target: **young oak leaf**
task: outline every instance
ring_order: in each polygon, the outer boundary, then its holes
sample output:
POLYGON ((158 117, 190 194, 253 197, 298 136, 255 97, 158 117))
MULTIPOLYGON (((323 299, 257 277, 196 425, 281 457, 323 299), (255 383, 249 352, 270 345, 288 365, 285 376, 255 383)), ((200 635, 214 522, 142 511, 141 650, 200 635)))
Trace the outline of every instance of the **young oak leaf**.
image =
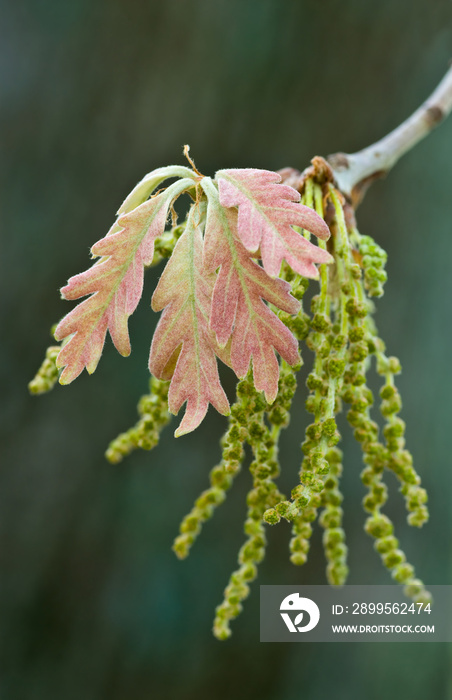
POLYGON ((251 252, 260 251, 263 266, 267 273, 273 277, 278 276, 283 258, 298 273, 305 277, 318 278, 318 271, 314 263, 328 263, 333 260, 329 253, 312 244, 291 227, 295 225, 302 227, 325 241, 331 235, 328 227, 321 217, 310 208, 299 203, 300 195, 296 190, 286 185, 280 184, 281 176, 276 172, 254 169, 230 169, 218 171, 215 176, 218 183, 221 204, 225 207, 238 207, 238 234, 246 249, 251 252))
POLYGON ((204 263, 207 270, 212 271, 220 268, 213 293, 210 326, 215 331, 219 345, 224 346, 231 335, 230 354, 230 364, 239 378, 245 377, 252 358, 253 364, 254 385, 258 391, 264 391, 268 402, 272 403, 277 395, 279 372, 279 364, 275 354, 275 349, 291 366, 299 362, 298 343, 289 330, 266 304, 264 300, 291 314, 298 313, 300 303, 290 295, 290 285, 283 280, 271 278, 260 265, 253 261, 237 236, 237 210, 225 209, 220 203, 217 189, 210 178, 204 178, 200 183, 208 197, 208 204, 204 251, 204 263))
MULTIPOLYGON (((120 207, 117 212, 118 217, 106 235, 109 236, 120 231, 122 227, 118 220, 122 215, 131 212, 147 200, 161 183, 170 178, 190 178, 194 180, 198 177, 192 169, 182 166, 165 166, 154 170, 144 176, 127 196, 120 207)), ((194 181, 191 185, 194 186, 194 181)))
POLYGON ((65 367, 60 378, 60 383, 69 384, 86 368, 90 374, 95 370, 100 358, 108 330, 115 346, 122 356, 130 355, 130 343, 128 331, 128 318, 135 310, 141 297, 143 287, 144 267, 152 262, 155 239, 164 232, 169 208, 175 198, 185 190, 193 186, 193 180, 183 178, 128 213, 122 214, 107 235, 91 248, 92 256, 103 256, 91 268, 71 278, 61 292, 64 299, 73 300, 88 295, 92 295, 79 304, 61 320, 55 331, 55 338, 59 340, 70 339, 63 345, 56 362, 58 368, 65 367))
POLYGON ((144 176, 140 182, 136 185, 123 202, 117 213, 119 215, 129 212, 138 206, 147 199, 158 186, 164 181, 169 178, 189 178, 196 179, 197 175, 192 169, 182 166, 166 166, 154 170, 144 176))
POLYGON ((152 374, 161 379, 168 379, 177 360, 172 375, 168 398, 169 410, 175 415, 186 401, 186 411, 182 421, 175 433, 176 438, 193 430, 202 422, 210 403, 222 414, 229 415, 229 403, 219 380, 216 356, 215 336, 209 328, 209 318, 215 274, 204 269, 202 258, 203 243, 201 225, 206 205, 196 203, 192 206, 184 232, 175 247, 172 256, 166 266, 152 298, 152 308, 156 311, 163 311, 152 341, 149 362, 149 368, 152 374))

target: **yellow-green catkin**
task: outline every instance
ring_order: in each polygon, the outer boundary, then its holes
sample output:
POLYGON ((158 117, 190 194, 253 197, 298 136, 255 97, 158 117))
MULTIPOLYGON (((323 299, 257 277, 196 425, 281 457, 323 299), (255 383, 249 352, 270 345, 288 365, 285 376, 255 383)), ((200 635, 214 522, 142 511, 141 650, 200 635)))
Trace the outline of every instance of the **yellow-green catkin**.
POLYGON ((56 359, 61 349, 61 346, 51 346, 47 348, 45 358, 35 377, 29 382, 28 387, 31 394, 39 395, 50 391, 58 381, 59 371, 56 365, 56 359))
POLYGON ((405 449, 405 441, 404 437, 405 423, 398 415, 402 407, 402 402, 393 377, 401 371, 401 366, 397 357, 387 357, 384 353, 384 345, 382 340, 369 332, 369 343, 374 351, 377 362, 377 371, 385 377, 385 383, 380 392, 380 411, 385 420, 383 431, 386 448, 388 452, 387 466, 397 477, 401 485, 400 489, 405 498, 406 505, 408 512, 408 523, 413 526, 420 527, 428 520, 429 515, 427 507, 427 492, 420 485, 422 481, 413 466, 413 458, 409 451, 405 449))
POLYGON ((152 377, 150 381, 149 393, 141 397, 138 406, 138 411, 140 418, 136 425, 126 432, 121 434, 111 442, 105 454, 106 458, 112 463, 118 463, 135 449, 140 448, 146 450, 151 450, 158 444, 161 431, 169 422, 171 417, 167 407, 169 382, 152 377))
POLYGON ((246 440, 252 449, 253 457, 250 469, 253 480, 253 487, 247 495, 247 515, 244 527, 246 539, 239 552, 239 568, 234 571, 224 592, 223 602, 217 607, 213 630, 215 636, 219 639, 225 639, 231 634, 230 623, 242 610, 242 601, 249 595, 249 583, 257 577, 257 566, 265 556, 266 538, 263 517, 265 511, 283 501, 284 496, 278 489, 274 481, 279 474, 278 449, 278 442, 281 429, 288 425, 290 408, 296 388, 295 371, 282 361, 277 396, 274 403, 270 406, 252 389, 255 399, 263 402, 252 411, 247 411, 246 440))
POLYGON ((184 231, 186 222, 182 223, 172 227, 171 230, 167 231, 156 239, 155 243, 153 260, 152 262, 152 266, 156 266, 163 260, 170 258, 177 241, 184 231))
MULTIPOLYGON (((400 397, 394 386, 393 376, 401 370, 397 358, 387 358, 384 354, 384 345, 377 335, 371 316, 373 306, 366 296, 366 288, 371 296, 381 296, 385 276, 366 276, 366 269, 381 269, 386 258, 384 252, 368 237, 360 237, 354 228, 350 233, 352 242, 358 240, 363 257, 360 265, 355 263, 352 257, 344 258, 345 275, 349 277, 340 289, 346 297, 345 308, 348 318, 348 334, 347 363, 341 397, 350 407, 346 417, 362 450, 365 468, 361 475, 362 482, 369 490, 362 503, 368 515, 365 525, 366 532, 375 538, 375 548, 380 555, 383 563, 396 581, 405 585, 405 593, 416 601, 426 602, 431 598, 421 581, 415 577, 414 567, 406 561, 406 557, 395 536, 392 522, 381 510, 388 498, 387 487, 383 482, 384 468, 393 470, 399 477, 413 524, 421 524, 427 517, 425 505, 426 493, 419 485, 420 479, 412 467, 411 455, 404 450, 404 423, 396 416, 401 407, 400 397), (386 446, 379 439, 379 426, 371 419, 370 410, 374 402, 373 394, 365 381, 371 354, 377 357, 377 371, 385 376, 386 384, 382 391, 382 412, 387 421, 384 431, 386 446), (364 268, 364 281, 361 275, 364 268)), ((341 201, 332 191, 332 200, 335 207, 338 226, 343 229, 343 237, 348 236, 344 218, 340 216, 341 201)))
MULTIPOLYGON (((339 468, 330 475, 331 465, 328 457, 334 454, 333 450, 340 438, 335 419, 336 414, 340 407, 337 396, 345 368, 345 346, 344 327, 332 321, 332 302, 329 290, 329 275, 326 264, 320 267, 320 294, 314 297, 311 304, 312 317, 306 345, 315 353, 314 369, 308 377, 307 384, 310 394, 306 402, 307 410, 314 414, 314 422, 308 426, 302 449, 305 455, 300 469, 300 484, 292 490, 292 500, 280 502, 275 508, 266 511, 263 518, 273 525, 282 517, 292 522, 292 538, 290 542, 291 560, 296 565, 303 565, 307 559, 313 522, 321 505, 326 505, 326 499, 337 505, 343 500, 339 490, 339 468)), ((325 532, 324 543, 329 565, 334 557, 337 567, 329 566, 329 579, 338 584, 343 583, 347 574, 345 536, 339 522, 335 532, 325 532), (336 540, 340 535, 340 543, 336 540)), ((322 191, 319 185, 309 186, 309 180, 305 203, 309 206, 314 206, 319 214, 323 215, 322 191)))
POLYGON ((343 585, 348 577, 349 569, 347 563, 347 547, 345 543, 345 533, 342 526, 343 512, 341 505, 343 498, 339 488, 339 483, 343 468, 342 463, 343 453, 336 447, 329 449, 325 456, 329 466, 329 473, 325 481, 321 497, 322 512, 319 518, 319 523, 324 530, 323 543, 327 566, 326 573, 328 582, 332 585, 343 585))
POLYGON ((241 469, 244 453, 243 444, 247 436, 247 428, 249 417, 252 413, 264 411, 265 403, 261 396, 254 390, 251 374, 237 384, 237 400, 231 407, 231 413, 228 419, 228 428, 221 441, 222 449, 221 462, 210 471, 210 487, 200 494, 189 514, 184 517, 180 526, 180 533, 174 542, 173 549, 178 557, 182 559, 188 555, 191 547, 201 531, 202 525, 213 515, 215 508, 225 500, 226 492, 230 489, 234 478, 241 469))
MULTIPOLYGON (((385 356, 383 342, 378 337, 371 316, 373 305, 368 296, 381 296, 386 275, 383 269, 387 254, 369 237, 360 236, 356 228, 348 230, 345 213, 345 199, 331 184, 322 192, 330 204, 329 217, 332 234, 330 248, 335 260, 334 267, 320 266, 320 293, 312 299, 309 332, 303 335, 309 348, 315 353, 314 367, 307 380, 308 394, 306 409, 314 415, 314 422, 308 426, 303 447, 304 457, 300 472, 300 484, 292 490, 292 499, 281 501, 264 513, 264 520, 275 525, 281 517, 292 522, 291 559, 294 564, 303 564, 307 559, 313 523, 321 507, 320 525, 324 528, 323 541, 327 563, 327 578, 331 584, 342 585, 348 574, 345 534, 342 525, 342 495, 338 486, 342 470, 342 453, 336 446, 340 438, 335 420, 336 413, 341 410, 342 401, 350 405, 347 418, 362 449, 366 467, 361 475, 368 492, 362 504, 369 515, 364 529, 375 538, 375 547, 395 580, 405 585, 405 593, 417 601, 429 601, 429 595, 401 550, 393 533, 393 525, 381 510, 387 499, 387 488, 383 481, 384 469, 392 470, 399 479, 408 510, 410 524, 420 526, 428 517, 426 506, 427 496, 413 467, 411 455, 404 448, 404 423, 398 416, 401 406, 400 397, 394 384, 394 375, 400 371, 398 360, 385 356), (372 354, 376 357, 378 372, 385 377, 386 382, 380 393, 382 401, 380 409, 386 421, 383 432, 386 444, 379 441, 379 427, 369 414, 375 399, 365 380, 372 354)), ((323 216, 323 200, 320 186, 316 183, 305 192, 304 203, 315 208, 323 216)))
MULTIPOLYGON (((300 472, 300 484, 292 490, 292 502, 296 509, 296 515, 293 523, 292 538, 290 543, 291 561, 295 564, 300 565, 305 563, 309 548, 309 539, 312 532, 312 522, 316 519, 318 509, 322 503, 323 492, 327 482, 331 485, 330 466, 327 455, 340 439, 335 419, 339 406, 336 396, 345 364, 341 357, 342 347, 331 321, 329 304, 325 304, 322 295, 313 298, 312 305, 314 315, 311 324, 311 330, 306 343, 315 353, 315 361, 313 370, 308 377, 307 384, 310 393, 306 402, 307 410, 314 414, 314 422, 307 426, 305 440, 302 445, 304 456, 300 472)), ((286 517, 282 511, 283 503, 278 506, 281 516, 286 517)), ((287 508, 290 516, 293 512, 291 508, 287 508)))
POLYGON ((383 294, 383 288, 387 278, 387 274, 384 269, 387 259, 387 253, 369 236, 362 236, 355 227, 350 232, 352 241, 356 244, 357 250, 361 258, 361 265, 364 277, 363 281, 365 290, 370 297, 381 297, 383 294))
MULTIPOLYGON (((293 525, 293 535, 290 545, 292 563, 303 564, 307 558, 311 528, 320 506, 326 506, 322 523, 325 528, 323 540, 326 557, 328 562, 327 575, 330 582, 339 585, 345 582, 348 571, 346 563, 347 551, 340 507, 342 496, 339 487, 341 469, 336 457, 340 452, 335 446, 340 438, 334 416, 340 409, 340 403, 337 398, 345 368, 344 355, 346 340, 340 317, 341 308, 340 299, 334 301, 330 289, 331 284, 337 284, 325 264, 320 269, 320 294, 314 297, 311 304, 312 313, 311 332, 307 340, 308 347, 315 352, 314 368, 308 377, 307 384, 310 394, 306 402, 307 411, 314 414, 315 422, 308 426, 302 448, 305 455, 300 473, 301 486, 296 487, 292 495, 304 494, 307 487, 314 490, 306 507, 301 510, 293 525)), ((316 183, 313 198, 315 209, 323 217, 323 201, 321 187, 316 183)), ((335 237, 335 247, 340 252, 341 238, 335 237)))

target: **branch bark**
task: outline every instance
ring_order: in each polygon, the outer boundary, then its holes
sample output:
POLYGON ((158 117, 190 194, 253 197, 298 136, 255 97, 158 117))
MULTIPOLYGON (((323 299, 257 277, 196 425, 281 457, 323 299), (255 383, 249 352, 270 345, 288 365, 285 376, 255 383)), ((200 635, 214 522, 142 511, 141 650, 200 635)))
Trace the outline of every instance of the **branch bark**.
POLYGON ((386 174, 402 156, 427 135, 448 116, 452 109, 452 64, 449 69, 431 96, 403 123, 383 138, 374 144, 354 154, 338 153, 328 156, 327 160, 332 169, 336 181, 340 190, 351 199, 352 203, 356 206, 362 198, 368 186, 376 179, 386 174))

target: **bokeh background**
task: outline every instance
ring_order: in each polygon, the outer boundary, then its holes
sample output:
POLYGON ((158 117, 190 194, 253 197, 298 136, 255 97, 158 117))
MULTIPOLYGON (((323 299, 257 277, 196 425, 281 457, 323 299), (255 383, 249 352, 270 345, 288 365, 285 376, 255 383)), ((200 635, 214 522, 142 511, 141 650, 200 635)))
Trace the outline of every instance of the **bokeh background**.
MULTIPOLYGON (((452 696, 451 649, 445 644, 260 644, 258 620, 259 583, 325 583, 320 534, 315 534, 309 564, 298 570, 287 561, 288 526, 270 530, 268 555, 230 640, 221 644, 211 636, 211 620, 240 548, 249 474, 243 470, 226 502, 206 526, 188 561, 178 562, 170 548, 182 517, 207 483, 207 471, 217 460, 224 419, 211 412, 198 432, 175 441, 169 428, 155 452, 135 454, 117 467, 108 464, 102 455, 110 439, 136 421, 136 400, 147 389, 147 354, 156 320, 148 305, 159 270, 148 273, 143 303, 130 321, 133 352, 129 360, 119 357, 109 342, 95 376, 82 375, 74 384, 37 399, 28 395, 27 384, 41 362, 52 324, 69 310, 57 292, 70 276, 87 267, 89 246, 105 234, 122 199, 141 176, 157 166, 183 162, 182 145, 188 142, 200 170, 212 174, 221 167, 304 168, 313 155, 356 150, 379 138, 414 110, 440 80, 452 55, 452 6, 449 0, 323 0, 70 0, 0 0, 1 303, 0 637, 0 693, 2 700, 196 700, 200 698, 273 700, 375 698, 441 699, 452 696)), ((361 232, 373 235, 389 252, 386 295, 378 302, 378 325, 391 353, 401 357, 404 371, 400 378, 409 447, 430 494, 431 520, 421 532, 407 528, 402 501, 393 481, 389 509, 409 557, 427 584, 451 584, 451 316, 452 122, 452 118, 402 160, 386 180, 373 184, 358 213, 361 232)), ((351 583, 391 583, 363 530, 361 458, 351 439, 345 437, 345 523, 350 549, 351 583)), ((290 429, 283 435, 281 487, 288 489, 295 481, 300 458, 299 442, 306 422, 301 385, 290 429)))

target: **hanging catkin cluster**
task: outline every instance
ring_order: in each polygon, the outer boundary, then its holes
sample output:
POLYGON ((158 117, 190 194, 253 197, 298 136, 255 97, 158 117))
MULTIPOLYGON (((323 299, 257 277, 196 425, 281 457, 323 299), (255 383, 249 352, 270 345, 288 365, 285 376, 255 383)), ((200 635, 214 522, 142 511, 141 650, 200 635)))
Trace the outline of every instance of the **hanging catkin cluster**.
POLYGON ((185 402, 186 412, 176 436, 194 429, 202 420, 210 403, 229 418, 220 460, 210 473, 210 483, 181 523, 173 548, 179 558, 186 557, 205 523, 223 501, 243 463, 245 443, 250 446, 252 487, 247 496, 247 515, 244 526, 245 540, 238 554, 238 567, 232 574, 216 613, 213 633, 221 640, 230 635, 230 621, 238 615, 266 551, 266 527, 284 520, 291 522, 290 559, 298 567, 307 561, 313 525, 318 518, 323 534, 328 580, 333 585, 345 584, 348 572, 340 479, 347 462, 338 446, 341 438, 335 419, 343 409, 362 451, 364 467, 360 478, 368 491, 362 504, 367 514, 365 525, 386 568, 414 602, 428 602, 429 595, 400 548, 390 518, 383 512, 387 496, 384 471, 394 471, 406 504, 409 525, 420 527, 428 519, 427 496, 405 445, 400 396, 394 381, 401 368, 397 358, 387 356, 373 319, 373 298, 383 295, 386 255, 371 237, 359 234, 352 208, 335 185, 329 169, 317 158, 301 180, 301 194, 280 181, 279 174, 250 169, 218 171, 215 180, 201 175, 190 160, 193 169, 174 166, 151 172, 126 199, 110 232, 91 249, 98 259, 90 269, 72 278, 62 292, 66 300, 88 296, 59 323, 54 334, 62 346, 52 346, 29 389, 35 394, 50 390, 58 380, 68 384, 86 367, 92 373, 99 360, 107 329, 121 354, 131 352, 126 323, 141 297, 144 267, 169 259, 151 301, 155 311, 163 311, 152 344, 150 356, 150 393, 140 398, 138 423, 111 443, 105 456, 115 464, 136 448, 151 449, 158 444, 160 432, 185 402), (314 364, 306 383, 306 410, 313 416, 303 440, 299 479, 288 496, 280 493, 276 481, 279 474, 278 443, 281 430, 288 424, 304 345, 314 354, 314 364), (218 378, 217 358, 229 365, 238 376, 236 400, 230 408, 218 378), (366 381, 370 369, 382 376, 379 409, 384 421, 383 433, 373 418, 375 398, 366 381), (186 222, 176 226, 173 202, 183 192, 193 200, 186 222), (301 303, 311 278, 319 284, 308 312, 301 303), (153 194, 165 178, 178 178, 172 185, 153 194), (171 210, 174 224, 168 232, 164 229, 171 210), (313 233, 319 238, 316 246, 310 239, 313 233))

